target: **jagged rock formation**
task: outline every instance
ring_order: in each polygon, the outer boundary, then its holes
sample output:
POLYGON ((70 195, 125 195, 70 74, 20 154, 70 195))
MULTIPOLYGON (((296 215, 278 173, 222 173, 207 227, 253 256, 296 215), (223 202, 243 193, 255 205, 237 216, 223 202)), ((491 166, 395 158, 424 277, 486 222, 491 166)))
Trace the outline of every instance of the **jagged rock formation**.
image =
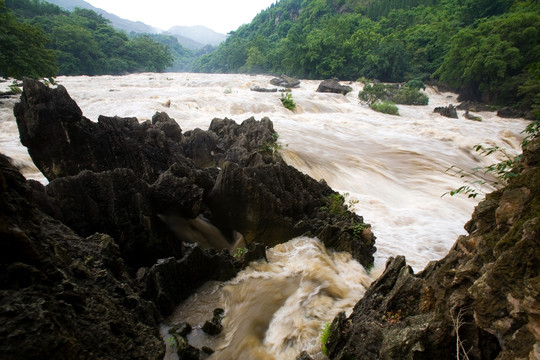
POLYGON ((334 320, 328 345, 330 359, 463 359, 466 352, 469 359, 540 359, 540 137, 525 148, 519 176, 510 180, 508 186, 489 195, 476 207, 471 220, 464 226, 470 235, 460 237, 444 259, 429 264, 423 272, 415 275, 402 256, 389 260, 384 274, 373 283, 347 320, 343 313, 334 320))
POLYGON ((316 91, 318 92, 329 93, 336 93, 345 95, 353 90, 350 86, 341 85, 337 79, 326 79, 328 80, 323 80, 319 85, 316 91))
POLYGON ((69 226, 81 236, 88 236, 96 232, 106 233, 114 237, 126 258, 127 264, 134 270, 141 266, 150 266, 158 259, 172 256, 178 259, 184 257, 182 241, 207 243, 208 247, 221 249, 230 247, 239 233, 247 244, 257 242, 272 246, 305 233, 321 237, 329 247, 352 252, 365 266, 373 263, 374 238, 370 231, 354 237, 353 226, 363 222, 361 217, 349 212, 338 218, 323 209, 333 191, 325 183, 317 182, 284 163, 279 154, 272 122, 266 118, 259 121, 249 119, 240 124, 228 119, 213 119, 208 131, 197 129, 183 133, 178 125, 164 113, 157 113, 152 120, 139 124, 135 118, 99 117, 97 124, 86 119, 64 88, 50 89, 36 81, 25 79, 21 101, 14 109, 23 142, 38 167, 52 181, 44 188, 35 185, 36 196, 41 209, 69 226), (208 222, 219 227, 210 236, 203 231, 208 222), (214 240, 221 237, 219 244, 214 240))
POLYGON ((436 113, 438 113, 443 116, 450 118, 458 118, 456 107, 455 107, 451 104, 446 107, 436 107, 433 112, 436 113))
POLYGON ((2 359, 90 359, 103 358, 128 359, 162 359, 165 348, 158 331, 160 316, 153 303, 140 297, 138 284, 127 273, 120 251, 113 238, 103 234, 95 234, 86 238, 80 237, 63 224, 40 212, 33 203, 32 190, 23 177, 9 162, 5 156, 0 155, 0 323, 0 351, 2 359))

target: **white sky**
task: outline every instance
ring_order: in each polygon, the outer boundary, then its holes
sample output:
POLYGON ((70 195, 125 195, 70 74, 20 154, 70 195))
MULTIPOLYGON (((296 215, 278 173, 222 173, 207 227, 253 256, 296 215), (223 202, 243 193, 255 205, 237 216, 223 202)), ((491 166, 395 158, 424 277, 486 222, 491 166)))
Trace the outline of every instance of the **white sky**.
POLYGON ((123 18, 134 21, 141 21, 149 25, 165 30, 177 25, 185 26, 202 25, 221 33, 226 33, 236 29, 243 24, 247 24, 261 11, 268 7, 277 0, 85 0, 96 7, 123 18))

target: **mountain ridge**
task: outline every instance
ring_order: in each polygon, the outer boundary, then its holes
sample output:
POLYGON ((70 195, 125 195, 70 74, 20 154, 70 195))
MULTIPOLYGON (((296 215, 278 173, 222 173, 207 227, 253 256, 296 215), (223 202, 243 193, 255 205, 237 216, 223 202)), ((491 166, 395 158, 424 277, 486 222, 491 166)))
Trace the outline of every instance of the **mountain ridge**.
POLYGON ((124 31, 129 34, 130 32, 140 33, 161 34, 172 35, 178 39, 179 44, 189 49, 199 49, 207 45, 217 46, 226 39, 226 35, 217 32, 203 25, 189 26, 185 26, 177 25, 172 27, 168 30, 164 30, 144 23, 140 21, 134 21, 122 18, 116 14, 110 13, 103 9, 96 7, 89 3, 83 0, 45 0, 48 2, 61 7, 69 11, 73 11, 77 7, 94 11, 110 21, 112 26, 117 29, 124 31))

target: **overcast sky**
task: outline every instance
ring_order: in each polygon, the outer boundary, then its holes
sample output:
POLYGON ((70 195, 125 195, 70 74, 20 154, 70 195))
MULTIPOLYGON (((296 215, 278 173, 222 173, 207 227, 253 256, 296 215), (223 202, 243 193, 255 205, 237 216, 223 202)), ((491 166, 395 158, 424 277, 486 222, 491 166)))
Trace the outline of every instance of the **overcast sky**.
POLYGON ((217 32, 224 33, 235 30, 243 24, 249 23, 259 12, 269 7, 275 0, 85 0, 96 7, 101 8, 120 17, 134 21, 141 21, 149 25, 165 30, 176 25, 188 26, 197 25, 203 25, 217 32))

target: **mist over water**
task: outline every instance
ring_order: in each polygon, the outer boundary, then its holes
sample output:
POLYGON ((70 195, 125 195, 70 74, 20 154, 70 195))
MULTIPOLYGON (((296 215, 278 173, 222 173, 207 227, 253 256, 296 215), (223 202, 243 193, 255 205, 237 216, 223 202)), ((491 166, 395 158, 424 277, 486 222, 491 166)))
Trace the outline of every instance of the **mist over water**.
MULTIPOLYGON (((398 106, 401 117, 378 113, 359 103, 357 95, 363 84, 351 83, 353 91, 347 95, 315 93, 319 81, 302 81, 301 88, 291 91, 297 107, 294 112, 285 109, 280 102, 280 93, 261 93, 249 91, 254 86, 271 88, 269 76, 168 73, 91 77, 58 77, 57 82, 65 86, 86 117, 95 121, 99 115, 136 116, 140 121, 149 120, 156 111, 163 111, 176 120, 184 131, 199 127, 206 130, 212 119, 228 117, 240 122, 252 116, 258 119, 268 116, 273 122, 283 148, 280 152, 287 163, 318 180, 323 178, 333 189, 349 194, 346 199, 359 200, 353 209, 370 223, 377 238, 376 271, 380 271, 389 256, 404 254, 414 270, 420 270, 431 260, 442 258, 459 235, 464 233, 463 227, 479 199, 469 199, 464 196, 440 196, 462 185, 464 180, 444 172, 452 165, 466 170, 487 165, 502 159, 482 157, 472 149, 475 144, 500 145, 514 155, 520 152, 521 132, 528 123, 523 120, 498 118, 495 113, 481 112, 482 122, 469 121, 459 112, 460 119, 448 119, 432 112, 435 107, 458 103, 456 94, 438 92, 430 87, 426 91, 430 99, 429 106, 398 106)), ((268 251, 269 264, 259 263, 247 269, 236 279, 212 293, 217 300, 206 306, 223 305, 227 313, 224 322, 229 338, 219 340, 223 355, 215 354, 215 359, 270 358, 270 353, 278 359, 294 359, 302 349, 314 354, 319 351, 318 332, 325 321, 332 321, 334 309, 346 309, 356 302, 374 276, 369 277, 357 263, 346 259, 347 266, 336 258, 344 255, 328 254, 315 239, 298 239, 268 251), (300 253, 312 254, 303 260, 300 253)), ((12 108, 16 100, 0 98, 0 151, 13 158, 26 177, 46 181, 33 165, 24 147, 20 145, 12 108)), ((201 301, 195 301, 189 312, 196 312, 201 301)), ((0 91, 5 91, 10 83, 1 83, 0 91)))

